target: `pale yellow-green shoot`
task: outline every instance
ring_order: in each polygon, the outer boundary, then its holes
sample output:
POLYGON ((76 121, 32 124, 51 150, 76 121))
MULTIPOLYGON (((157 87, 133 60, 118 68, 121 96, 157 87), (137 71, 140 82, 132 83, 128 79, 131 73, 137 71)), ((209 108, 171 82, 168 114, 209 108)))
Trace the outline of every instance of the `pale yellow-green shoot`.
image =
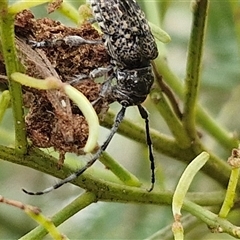
POLYGON ((209 159, 209 155, 207 152, 203 152, 197 156, 187 167, 183 173, 178 183, 175 191, 173 197, 172 206, 172 210, 174 217, 177 213, 177 215, 181 215, 181 210, 185 196, 194 177, 197 173, 207 161, 209 159))
POLYGON ((9 13, 16 14, 26 9, 28 9, 32 7, 36 7, 37 6, 48 2, 52 2, 52 0, 36 0, 32 1, 26 0, 21 0, 17 1, 11 5, 10 5, 8 9, 9 13))

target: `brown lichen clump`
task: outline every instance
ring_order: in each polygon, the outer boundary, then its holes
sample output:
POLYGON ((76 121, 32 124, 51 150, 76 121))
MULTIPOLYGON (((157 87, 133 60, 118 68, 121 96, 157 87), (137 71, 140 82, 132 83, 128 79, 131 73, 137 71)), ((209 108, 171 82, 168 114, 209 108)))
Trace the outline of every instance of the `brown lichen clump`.
MULTIPOLYGON (((80 74, 88 74, 92 70, 109 64, 109 57, 107 53, 103 44, 90 45, 88 44, 84 44, 80 47, 60 46, 45 48, 43 48, 44 53, 50 62, 61 78, 62 81, 67 81, 65 80, 71 78, 75 75, 80 74)), ((66 36, 73 35, 77 35, 82 37, 88 40, 98 40, 102 38, 97 31, 91 25, 87 23, 83 25, 78 28, 73 28, 65 26, 59 22, 48 18, 34 19, 32 14, 28 11, 25 11, 17 16, 16 23, 16 32, 17 36, 21 36, 27 40, 33 40, 38 41, 47 40, 60 39, 66 36)))
MULTIPOLYGON (((98 67, 108 66, 109 62, 109 58, 102 43, 93 45, 85 44, 78 47, 72 47, 65 45, 48 48, 33 49, 25 43, 30 40, 40 41, 45 40, 60 39, 66 36, 73 35, 77 35, 89 40, 98 40, 102 38, 97 31, 89 24, 85 24, 77 28, 73 28, 65 26, 59 22, 46 18, 36 20, 30 11, 24 11, 17 15, 15 27, 17 45, 21 61, 25 67, 28 75, 39 78, 45 78, 49 76, 56 76, 64 82, 71 80, 77 75, 82 74, 89 74, 90 71, 98 67)), ((34 146, 45 148, 52 147, 60 153, 60 163, 63 163, 65 152, 73 152, 80 155, 88 137, 88 127, 85 119, 80 111, 68 98, 64 93, 59 90, 50 90, 46 91, 29 88, 24 88, 24 93, 25 104, 29 109, 26 119, 27 133, 34 146)), ((101 86, 90 79, 81 80, 73 86, 81 91, 91 102, 98 98, 101 86)), ((101 113, 108 103, 100 101, 94 107, 97 113, 101 113)))

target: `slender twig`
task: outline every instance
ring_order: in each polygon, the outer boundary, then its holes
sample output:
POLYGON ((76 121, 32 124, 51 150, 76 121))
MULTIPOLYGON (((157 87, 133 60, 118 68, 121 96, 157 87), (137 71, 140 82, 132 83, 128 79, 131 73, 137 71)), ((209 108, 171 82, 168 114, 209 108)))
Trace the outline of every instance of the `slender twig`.
POLYGON ((236 189, 239 178, 240 168, 240 150, 239 148, 237 149, 233 149, 232 151, 232 155, 228 158, 228 162, 231 167, 232 167, 231 174, 229 181, 225 198, 222 206, 219 213, 219 217, 224 218, 228 217, 227 216, 234 204, 234 201, 236 197, 236 189))
POLYGON ((0 195, 0 202, 3 203, 13 206, 22 210, 29 216, 34 220, 40 224, 46 231, 46 233, 49 233, 52 237, 54 239, 62 240, 66 239, 58 230, 51 220, 43 215, 42 213, 41 215, 41 211, 39 208, 29 205, 27 205, 19 201, 14 200, 5 198, 4 197, 0 195))
POLYGON ((159 73, 154 62, 152 62, 153 69, 156 80, 161 90, 165 93, 169 100, 174 111, 176 115, 180 119, 182 119, 182 114, 177 101, 172 91, 163 80, 162 76, 159 73))
POLYGON ((203 221, 211 228, 213 232, 217 232, 222 233, 224 232, 229 234, 234 237, 239 238, 240 238, 240 228, 234 225, 227 220, 219 217, 215 214, 208 210, 194 203, 189 201, 190 200, 185 200, 183 207, 183 209, 184 209, 190 213, 203 221))
POLYGON ((111 170, 124 184, 131 186, 135 186, 137 187, 141 186, 141 182, 137 179, 137 177, 132 174, 127 170, 119 163, 112 158, 107 152, 103 152, 99 159, 101 163, 103 163, 107 169, 111 170))
POLYGON ((185 83, 186 86, 184 103, 183 124, 185 126, 186 130, 193 141, 197 139, 197 132, 195 124, 196 116, 196 107, 199 88, 200 82, 200 74, 202 55, 203 46, 205 31, 206 20, 208 5, 208 0, 203 0, 199 1, 193 1, 193 18, 192 27, 189 45, 188 51, 187 64, 187 69, 185 83))
POLYGON ((172 70, 170 68, 165 58, 160 55, 157 59, 154 60, 154 63, 156 67, 158 73, 161 75, 173 92, 177 94, 177 96, 183 99, 184 95, 184 92, 183 83, 176 74, 174 74, 172 70))
POLYGON ((155 89, 153 89, 150 94, 151 98, 154 102, 155 106, 161 115, 164 119, 169 128, 176 140, 176 141, 180 147, 185 148, 186 148, 190 147, 191 143, 191 142, 184 129, 182 124, 180 120, 173 112, 161 90, 155 89))
POLYGON ((228 150, 230 150, 238 146, 239 142, 239 141, 235 135, 230 132, 229 132, 222 126, 218 123, 215 121, 217 120, 210 116, 210 115, 206 110, 199 106, 197 110, 197 120, 200 126, 202 126, 210 135, 214 137, 215 140, 228 150))
POLYGON ((7 1, 1 1, 0 8, 0 32, 2 47, 3 54, 6 68, 7 75, 9 80, 9 88, 11 96, 11 100, 15 126, 15 135, 16 141, 15 143, 16 151, 22 154, 27 153, 27 143, 25 123, 24 118, 22 93, 20 84, 13 81, 10 79, 11 74, 17 71, 21 71, 20 64, 18 60, 16 49, 14 41, 14 15, 8 14, 8 5, 7 1))
MULTIPOLYGON (((81 210, 93 203, 97 201, 95 194, 89 192, 85 192, 75 199, 75 200, 65 207, 51 218, 51 219, 55 226, 58 226, 65 221, 77 213, 81 210)), ((41 239, 48 233, 46 230, 43 226, 38 226, 37 228, 33 229, 33 230, 22 237, 21 240, 34 239, 41 239)))
MULTIPOLYGON (((216 121, 202 106, 198 104, 197 107, 197 121, 200 126, 204 129, 219 143, 225 148, 228 149, 228 150, 238 146, 239 142, 237 138, 232 134, 228 132, 225 128, 218 123, 216 121)), ((172 90, 177 94, 180 99, 184 99, 184 90, 183 85, 181 81, 171 70, 168 65, 166 61, 160 57, 154 61, 160 74, 162 75, 164 79, 172 90)))

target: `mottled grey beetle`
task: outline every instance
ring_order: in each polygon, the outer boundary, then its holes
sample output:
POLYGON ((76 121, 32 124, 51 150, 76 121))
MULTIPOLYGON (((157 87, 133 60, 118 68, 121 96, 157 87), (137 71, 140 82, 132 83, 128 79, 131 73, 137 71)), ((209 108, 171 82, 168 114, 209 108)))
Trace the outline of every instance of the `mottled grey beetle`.
MULTIPOLYGON (((130 106, 137 105, 142 118, 145 120, 147 142, 149 149, 149 157, 151 164, 152 177, 150 191, 154 188, 155 176, 154 170, 155 168, 152 146, 152 142, 150 136, 148 114, 141 104, 146 98, 150 91, 154 78, 150 61, 156 58, 158 54, 157 47, 149 26, 144 14, 135 0, 88 0, 93 10, 94 19, 99 25, 103 33, 103 41, 110 58, 111 65, 106 68, 101 68, 93 70, 90 74, 91 77, 102 76, 108 73, 108 79, 103 83, 100 98, 105 98, 117 101, 123 106, 117 115, 109 136, 90 161, 85 166, 55 185, 40 192, 34 192, 23 191, 31 195, 40 195, 51 191, 76 178, 80 175, 93 164, 107 147, 118 128, 125 115, 126 108, 130 106), (114 85, 111 81, 116 77, 116 82, 114 85)), ((69 36, 62 39, 63 43, 76 46, 84 43, 91 44, 99 43, 99 41, 92 41, 86 40, 78 36, 69 36)), ((33 47, 42 47, 51 46, 55 44, 54 42, 45 41, 41 42, 34 42, 33 47)))

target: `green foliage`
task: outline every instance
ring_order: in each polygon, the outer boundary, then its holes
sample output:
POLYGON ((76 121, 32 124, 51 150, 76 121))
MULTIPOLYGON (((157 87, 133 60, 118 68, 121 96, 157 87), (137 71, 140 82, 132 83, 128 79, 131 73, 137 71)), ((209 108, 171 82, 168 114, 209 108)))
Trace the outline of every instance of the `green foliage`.
MULTIPOLYGON (((174 221, 171 211, 172 198, 181 175, 188 164, 203 151, 209 152, 210 158, 198 174, 191 185, 182 206, 184 212, 181 221, 183 225, 185 239, 229 239, 240 238, 239 231, 236 226, 240 225, 239 216, 238 192, 240 185, 238 178, 239 171, 229 166, 226 161, 231 154, 232 149, 238 147, 239 123, 239 101, 240 89, 239 85, 240 21, 236 14, 240 11, 239 3, 228 1, 217 2, 204 0, 187 2, 177 1, 139 1, 149 20, 156 26, 161 26, 171 37, 172 41, 168 44, 158 43, 160 55, 154 62, 156 81, 150 96, 144 104, 150 113, 150 122, 157 169, 157 187, 150 193, 145 190, 149 187, 149 166, 145 143, 145 133, 143 124, 134 107, 128 110, 126 118, 119 128, 119 135, 115 136, 101 162, 105 164, 107 158, 119 162, 143 183, 142 187, 133 187, 125 185, 110 171, 96 164, 74 182, 75 186, 67 185, 47 195, 32 197, 21 192, 22 187, 38 191, 52 184, 51 178, 41 172, 63 179, 85 163, 91 157, 77 157, 69 153, 61 171, 56 170, 57 155, 52 149, 43 151, 35 148, 29 148, 24 127, 22 102, 21 85, 11 80, 10 75, 15 72, 24 72, 18 61, 15 48, 13 23, 14 15, 20 8, 10 8, 12 12, 7 14, 8 1, 1 1, 0 10, 0 22, 1 52, 4 57, 9 81, 9 90, 11 98, 11 108, 7 109, 10 100, 7 92, 1 92, 0 113, 1 118, 0 133, 0 156, 1 160, 0 177, 1 184, 0 191, 2 196, 40 207, 45 216, 49 216, 60 232, 65 234, 69 239, 173 239, 171 228, 174 221), (227 198, 224 202, 226 187, 230 177, 234 184, 229 184, 227 198), (223 201, 225 206, 217 216, 223 201), (211 234, 206 225, 217 233, 211 234), (178 116, 178 106, 183 116, 178 116)), ((14 208, 2 204, 0 210, 0 238, 42 239, 47 232, 42 225, 35 228, 35 223, 22 212, 14 208)), ((76 22, 76 13, 68 15, 69 6, 66 2, 63 8, 49 16, 72 25, 76 22)), ((101 124, 104 128, 111 128, 118 106, 114 103, 101 124)), ((33 8, 35 16, 45 16, 43 5, 33 8)), ((104 141, 108 130, 102 129, 99 142, 104 141)), ((78 7, 80 3, 72 2, 78 7)), ((42 1, 34 2, 39 5, 42 1)), ((49 235, 44 239, 50 239, 49 235)))

